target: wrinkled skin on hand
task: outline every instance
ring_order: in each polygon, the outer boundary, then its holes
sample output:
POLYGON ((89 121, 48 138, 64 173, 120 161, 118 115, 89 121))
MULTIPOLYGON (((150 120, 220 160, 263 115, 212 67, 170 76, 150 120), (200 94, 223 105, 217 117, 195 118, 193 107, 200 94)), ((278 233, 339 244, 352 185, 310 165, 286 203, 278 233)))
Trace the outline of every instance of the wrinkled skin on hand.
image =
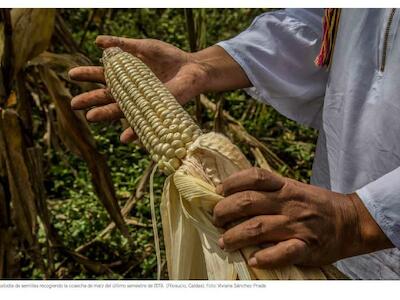
POLYGON ((367 253, 393 246, 376 223, 355 193, 349 195, 332 192, 328 190, 289 179, 259 168, 251 168, 234 174, 225 180, 217 188, 217 192, 226 197, 214 207, 214 225, 228 229, 219 240, 220 247, 227 251, 231 251, 252 245, 257 245, 263 248, 253 253, 248 263, 252 266, 260 268, 291 265, 320 266, 325 265, 346 257, 367 253))
MULTIPOLYGON (((200 93, 200 87, 204 86, 202 79, 205 73, 204 66, 196 61, 194 56, 171 45, 158 40, 148 39, 133 39, 110 36, 100 36, 96 39, 96 43, 100 48, 118 47, 140 58, 155 74, 166 86, 182 105, 200 93)), ((86 116, 87 120, 91 122, 109 121, 123 118, 123 114, 107 88, 103 88, 94 90, 78 95, 71 100, 71 107, 78 110, 83 109, 88 109, 86 116)), ((96 82, 105 84, 104 71, 103 67, 97 66, 84 66, 71 69, 69 73, 70 78, 77 81, 83 81, 96 82)), ((128 143, 136 139, 136 135, 131 127, 122 132, 120 140, 124 143, 128 143)))
MULTIPOLYGON (((215 45, 194 53, 188 53, 170 44, 155 39, 134 39, 110 36, 97 36, 96 43, 100 48, 117 47, 138 57, 148 66, 182 105, 204 92, 216 92, 232 90, 252 86, 241 66, 222 48, 215 45)), ((86 117, 88 121, 93 122, 109 121, 124 118, 121 111, 107 88, 102 88, 78 95, 71 100, 71 108, 78 110, 82 109, 87 110, 86 117)), ((87 81, 105 84, 103 67, 93 66, 71 68, 69 74, 70 78, 77 81, 87 81)), ((128 128, 120 135, 121 142, 128 143, 136 139, 136 135, 132 129, 128 128)))

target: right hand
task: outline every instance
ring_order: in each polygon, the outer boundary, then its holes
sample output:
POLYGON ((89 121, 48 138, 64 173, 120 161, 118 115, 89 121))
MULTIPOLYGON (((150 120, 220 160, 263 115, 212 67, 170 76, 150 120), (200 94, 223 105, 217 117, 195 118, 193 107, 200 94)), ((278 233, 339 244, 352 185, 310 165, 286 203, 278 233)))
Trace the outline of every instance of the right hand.
MULTIPOLYGON (((100 48, 119 47, 123 50, 129 52, 138 57, 146 64, 165 85, 168 90, 172 93, 181 104, 184 104, 202 92, 205 86, 207 73, 205 65, 196 61, 193 55, 179 49, 172 45, 158 40, 148 39, 135 39, 107 36, 97 36, 96 43, 100 48)), ((86 115, 87 120, 91 122, 108 121, 123 118, 123 114, 107 88, 102 88, 80 94, 73 98, 71 102, 71 107, 76 110, 89 109, 86 115)), ((72 80, 95 82, 105 84, 104 72, 103 67, 95 66, 83 66, 74 68, 69 71, 69 75, 72 80)), ((124 143, 128 143, 136 139, 136 135, 131 128, 127 128, 121 135, 120 140, 124 143)))

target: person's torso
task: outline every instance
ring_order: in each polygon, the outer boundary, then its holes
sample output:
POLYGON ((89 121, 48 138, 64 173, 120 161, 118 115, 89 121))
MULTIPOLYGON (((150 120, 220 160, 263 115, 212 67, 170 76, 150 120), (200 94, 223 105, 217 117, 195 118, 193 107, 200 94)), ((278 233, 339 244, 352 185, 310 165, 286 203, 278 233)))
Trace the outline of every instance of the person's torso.
MULTIPOLYGON (((324 103, 322 121, 313 171, 312 183, 342 193, 350 193, 373 181, 400 166, 400 9, 343 9, 342 11, 324 103)), ((380 278, 391 279, 400 279, 400 252, 397 248, 339 261, 338 267, 353 278, 372 279, 380 278)))

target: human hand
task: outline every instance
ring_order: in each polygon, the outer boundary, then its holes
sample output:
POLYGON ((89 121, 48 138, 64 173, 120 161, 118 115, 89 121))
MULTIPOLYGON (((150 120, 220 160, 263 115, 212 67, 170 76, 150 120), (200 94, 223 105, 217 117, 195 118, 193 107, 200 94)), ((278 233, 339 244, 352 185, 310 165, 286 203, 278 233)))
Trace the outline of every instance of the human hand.
MULTIPOLYGON (((206 67, 196 60, 194 56, 171 45, 161 41, 150 39, 133 39, 108 36, 100 36, 96 39, 96 43, 100 48, 119 47, 123 50, 129 52, 138 57, 146 64, 165 85, 182 105, 192 98, 201 93, 205 86, 206 74, 206 67)), ((87 120, 91 122, 108 121, 123 118, 123 114, 107 88, 102 88, 80 94, 73 98, 71 102, 72 109, 89 109, 86 115, 87 120)), ((103 67, 97 66, 84 66, 71 69, 69 73, 70 78, 74 80, 94 82, 105 84, 104 73, 103 67)), ((122 133, 120 138, 122 143, 128 143, 137 138, 132 128, 128 128, 122 133)))
POLYGON ((260 268, 294 265, 318 266, 325 265, 346 257, 353 256, 393 247, 391 243, 374 220, 356 194, 345 195, 283 177, 259 168, 251 168, 234 174, 226 179, 217 188, 217 192, 226 197, 214 207, 214 224, 219 227, 228 228, 219 241, 220 247, 227 251, 232 251, 248 246, 257 245, 262 247, 251 256, 248 263, 252 266, 260 268))

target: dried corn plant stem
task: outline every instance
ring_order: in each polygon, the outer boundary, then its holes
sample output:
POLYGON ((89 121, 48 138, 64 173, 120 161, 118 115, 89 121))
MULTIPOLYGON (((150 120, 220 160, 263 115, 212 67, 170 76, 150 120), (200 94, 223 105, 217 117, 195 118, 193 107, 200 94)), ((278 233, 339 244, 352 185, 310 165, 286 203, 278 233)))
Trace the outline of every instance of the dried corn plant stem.
POLYGON ((85 256, 74 251, 70 250, 66 248, 62 248, 61 251, 71 257, 78 263, 82 265, 89 270, 94 273, 99 275, 106 274, 110 276, 111 278, 115 277, 116 274, 107 266, 106 265, 89 259, 85 256))
POLYGON ((93 21, 96 14, 97 9, 95 8, 94 8, 90 10, 88 18, 85 24, 83 29, 83 33, 80 40, 78 47, 81 48, 85 40, 86 36, 87 33, 89 28, 93 21))
POLYGON ((12 22, 10 13, 11 9, 5 8, 0 8, 0 38, 2 46, 0 60, 0 105, 3 105, 5 100, 8 98, 12 90, 13 81, 12 79, 14 71, 15 60, 12 39, 12 22))
POLYGON ((273 171, 272 169, 265 158, 262 153, 258 147, 251 147, 250 149, 252 153, 256 160, 256 161, 260 168, 262 168, 272 172, 273 171))
POLYGON ((7 176, 8 188, 12 205, 12 218, 18 233, 27 247, 22 248, 32 259, 35 263, 41 270, 47 279, 49 274, 45 264, 44 259, 40 251, 37 235, 38 235, 38 224, 37 220, 38 212, 35 196, 27 162, 28 158, 26 152, 27 145, 23 133, 21 122, 14 110, 7 109, 5 110, 0 110, 0 132, 1 144, 5 146, 0 149, 4 152, 0 154, 4 159, 6 168, 7 176))
MULTIPOLYGON (((195 52, 202 49, 206 47, 206 32, 205 9, 203 8, 194 10, 191 8, 185 8, 184 11, 185 18, 189 44, 191 52, 195 52)), ((200 96, 196 96, 195 101, 195 116, 198 124, 202 125, 203 108, 200 102, 200 96)))
MULTIPOLYGON (((224 118, 228 122, 227 126, 239 141, 249 146, 258 148, 264 153, 265 157, 272 168, 278 170, 284 167, 288 170, 288 174, 293 177, 294 173, 292 169, 283 161, 270 149, 266 145, 250 134, 247 131, 240 123, 227 112, 223 111, 224 118)), ((216 104, 214 103, 204 95, 202 94, 200 98, 201 103, 203 104, 205 108, 215 113, 217 110, 216 104)))
POLYGON ((47 268, 49 271, 48 277, 51 278, 54 273, 55 268, 54 265, 54 256, 53 241, 57 240, 57 235, 55 229, 51 223, 50 214, 47 206, 46 199, 45 188, 43 182, 44 182, 43 167, 42 163, 43 159, 42 151, 40 147, 36 146, 37 147, 29 147, 27 150, 27 164, 29 171, 35 198, 36 205, 39 217, 41 222, 42 222, 47 239, 46 238, 47 258, 48 261, 47 268))
POLYGON ((225 122, 223 106, 225 101, 225 98, 221 96, 220 96, 217 102, 215 111, 214 116, 214 125, 213 123, 214 131, 220 133, 222 133, 223 134, 225 130, 225 122))
POLYGON ((72 34, 69 29, 68 26, 63 19, 60 13, 60 11, 57 11, 55 20, 54 33, 52 38, 60 45, 69 53, 75 53, 82 52, 72 35, 72 34))
MULTIPOLYGON (((30 138, 32 137, 33 127, 31 99, 26 86, 26 74, 23 72, 19 72, 16 77, 15 87, 18 100, 16 106, 16 110, 18 115, 22 122, 24 129, 25 135, 30 138)), ((29 141, 32 143, 33 145, 33 141, 29 141)))
POLYGON ((4 140, 2 137, 2 133, 0 130, 0 278, 18 278, 21 276, 18 256, 18 248, 16 244, 17 240, 15 236, 15 228, 12 223, 10 198, 8 190, 8 184, 6 178, 7 174, 5 156, 4 158, 5 149, 4 140))

